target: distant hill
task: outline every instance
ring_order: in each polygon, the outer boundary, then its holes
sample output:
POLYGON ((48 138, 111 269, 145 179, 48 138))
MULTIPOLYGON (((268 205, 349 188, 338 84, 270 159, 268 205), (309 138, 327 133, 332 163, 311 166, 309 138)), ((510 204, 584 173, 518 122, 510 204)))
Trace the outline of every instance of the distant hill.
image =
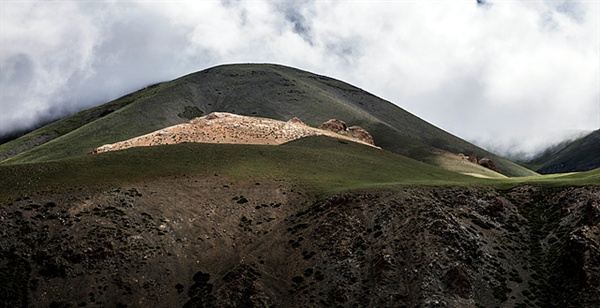
POLYGON ((589 134, 566 145, 561 146, 558 151, 550 152, 550 155, 545 155, 533 160, 530 164, 538 165, 537 172, 544 174, 584 171, 600 168, 600 129, 589 134))
POLYGON ((510 176, 536 175, 536 173, 499 156, 495 155, 432 125, 391 103, 353 86, 338 80, 289 67, 267 64, 221 65, 167 82, 154 85, 130 94, 108 103, 82 112, 50 124, 0 146, 0 160, 7 164, 48 161, 82 155, 101 145, 125 140, 216 111, 269 118, 285 121, 295 117, 314 127, 331 118, 343 119, 350 125, 361 126, 371 133, 378 147, 422 161, 432 163, 438 149, 454 153, 474 154, 492 159, 503 174, 510 176))

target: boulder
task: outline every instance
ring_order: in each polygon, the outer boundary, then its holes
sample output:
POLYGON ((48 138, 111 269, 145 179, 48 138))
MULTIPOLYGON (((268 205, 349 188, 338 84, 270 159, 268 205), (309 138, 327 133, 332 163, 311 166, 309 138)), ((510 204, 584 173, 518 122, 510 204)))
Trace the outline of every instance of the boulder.
POLYGON ((332 131, 337 133, 344 132, 348 129, 346 123, 340 120, 336 119, 330 119, 322 124, 319 128, 325 130, 327 130, 332 131))
POLYGON ((473 154, 472 154, 468 156, 467 160, 471 162, 476 164, 478 163, 478 159, 477 155, 473 154))
POLYGON ((209 120, 213 120, 218 118, 222 118, 224 114, 216 112, 212 112, 204 117, 204 119, 209 120))
POLYGON ((347 129, 347 135, 367 143, 374 145, 374 141, 372 136, 366 130, 359 126, 352 126, 347 129))
POLYGON ((294 117, 287 121, 289 122, 286 123, 291 123, 295 124, 306 125, 305 123, 298 118, 296 117, 294 117))
POLYGON ((478 161, 479 165, 494 171, 499 172, 499 170, 495 164, 491 159, 487 158, 483 158, 478 161))
POLYGON ((374 145, 374 140, 368 131, 359 126, 354 126, 348 127, 344 121, 337 119, 330 119, 319 126, 319 129, 327 130, 354 138, 369 144, 374 145))

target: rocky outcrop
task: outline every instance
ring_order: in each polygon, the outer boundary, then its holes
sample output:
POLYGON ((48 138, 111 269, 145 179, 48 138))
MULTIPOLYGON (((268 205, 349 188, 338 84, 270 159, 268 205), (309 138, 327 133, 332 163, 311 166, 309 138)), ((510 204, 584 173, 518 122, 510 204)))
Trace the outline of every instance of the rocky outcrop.
POLYGON ((473 154, 472 154, 468 156, 467 159, 469 161, 476 164, 478 163, 478 159, 477 155, 473 154))
POLYGON ((322 124, 319 128, 324 130, 328 130, 336 133, 349 136, 362 141, 369 144, 374 145, 374 140, 368 131, 359 126, 354 126, 348 127, 344 121, 337 119, 330 119, 322 124))
POLYGON ((448 270, 445 274, 447 282, 448 287, 452 293, 457 295, 463 298, 468 298, 472 296, 473 287, 471 279, 466 268, 462 266, 455 266, 448 270))
POLYGON ((296 117, 294 117, 287 121, 289 122, 286 123, 291 123, 295 124, 306 125, 305 123, 298 118, 296 117))
POLYGON ((347 126, 345 122, 337 119, 330 119, 322 124, 319 128, 325 130, 327 130, 332 131, 337 133, 344 132, 347 130, 347 126))
POLYGON ((372 136, 366 130, 359 126, 352 126, 347 129, 347 134, 350 136, 360 140, 367 143, 374 145, 374 141, 372 136))
POLYGON ((344 121, 334 120, 326 122, 325 129, 319 129, 308 126, 299 119, 295 117, 286 122, 266 118, 252 117, 220 112, 214 112, 205 116, 196 118, 182 124, 172 126, 141 136, 111 144, 107 144, 92 150, 88 154, 93 154, 135 147, 182 143, 186 142, 207 143, 256 144, 278 145, 298 139, 311 136, 327 136, 370 145, 374 145, 373 140, 369 133, 359 127, 352 127, 348 130, 344 121))
POLYGON ((500 172, 496 165, 495 164, 491 159, 487 158, 483 158, 478 161, 479 165, 483 166, 483 167, 487 168, 496 172, 500 172))
POLYGON ((463 159, 464 160, 466 160, 472 163, 478 164, 486 168, 494 171, 500 173, 499 169, 491 159, 487 158, 483 158, 479 159, 476 154, 472 154, 468 156, 465 155, 461 153, 457 155, 463 159))

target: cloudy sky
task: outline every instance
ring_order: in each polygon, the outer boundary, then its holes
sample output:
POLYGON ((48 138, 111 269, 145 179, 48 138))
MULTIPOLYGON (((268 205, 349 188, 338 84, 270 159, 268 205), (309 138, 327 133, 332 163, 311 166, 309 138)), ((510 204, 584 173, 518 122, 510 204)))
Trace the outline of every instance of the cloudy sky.
POLYGON ((124 1, 2 1, 0 13, 0 136, 40 121, 100 104, 156 82, 170 80, 183 75, 224 63, 261 62, 285 64, 343 80, 390 101, 451 133, 501 153, 531 153, 569 133, 598 129, 600 125, 600 6, 598 1, 478 1, 472 0, 420 1, 124 1))

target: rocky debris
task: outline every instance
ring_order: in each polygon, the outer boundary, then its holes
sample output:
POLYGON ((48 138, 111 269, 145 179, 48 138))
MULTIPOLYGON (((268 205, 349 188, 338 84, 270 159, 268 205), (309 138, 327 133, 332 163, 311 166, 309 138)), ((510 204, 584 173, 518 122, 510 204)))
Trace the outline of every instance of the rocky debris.
POLYGON ((600 198, 600 192, 597 188, 585 187, 553 188, 544 188, 532 186, 520 186, 509 192, 508 197, 514 202, 522 204, 521 209, 527 221, 527 226, 530 230, 530 252, 528 256, 531 260, 531 276, 540 277, 541 285, 534 285, 530 292, 540 294, 546 294, 546 299, 540 299, 541 306, 556 307, 598 307, 600 298, 597 292, 600 287, 600 250, 598 244, 600 237, 600 223, 594 219, 595 213, 588 207, 600 198))
POLYGON ((28 194, 15 199, 0 201, 0 307, 164 306, 173 307, 298 307, 321 306, 370 307, 554 307, 598 307, 600 303, 600 229, 598 214, 599 187, 559 188, 524 186, 503 190, 481 187, 404 187, 394 191, 347 193, 320 199, 307 197, 302 188, 275 180, 246 183, 215 176, 208 178, 181 177, 144 182, 134 187, 102 191, 70 190, 28 194))
POLYGON ((204 117, 205 120, 212 120, 225 117, 227 116, 227 114, 215 112, 213 112, 204 117))
POLYGON ((183 143, 184 142, 215 143, 246 144, 260 144, 277 145, 305 137, 323 135, 373 146, 373 141, 369 133, 357 127, 347 132, 344 124, 344 134, 333 133, 329 130, 313 128, 307 125, 297 118, 293 118, 285 122, 264 118, 244 116, 228 113, 214 112, 205 116, 193 119, 186 123, 172 126, 135 138, 111 144, 107 144, 92 150, 88 154, 93 154, 124 149, 133 147, 183 143))
POLYGON ((221 285, 216 291, 217 307, 235 307, 239 306, 252 307, 262 307, 266 308, 271 307, 269 298, 265 293, 261 286, 256 281, 263 275, 250 265, 240 264, 223 276, 221 285))
POLYGON ((585 207, 584 214, 584 220, 582 220, 582 222, 588 225, 600 225, 600 199, 596 199, 598 200, 589 200, 586 205, 585 207))
POLYGON ((472 154, 468 156, 465 155, 461 153, 457 155, 464 160, 468 161, 472 163, 478 164, 486 168, 494 171, 500 173, 499 169, 491 159, 487 158, 483 158, 479 159, 476 154, 472 154))
POLYGON ((294 117, 289 120, 288 119, 288 123, 304 125, 306 125, 305 123, 298 118, 296 117, 294 117))
POLYGON ((337 133, 344 132, 347 130, 347 126, 345 122, 337 119, 330 119, 318 127, 321 129, 332 131, 337 133))
POLYGON ((469 274, 465 267, 457 265, 448 270, 445 275, 447 280, 449 289, 455 294, 463 298, 468 298, 472 296, 473 288, 472 282, 469 274))
POLYGON ((487 168, 496 172, 500 172, 496 165, 495 164, 491 159, 487 158, 483 158, 478 161, 479 165, 483 166, 483 167, 487 168))
POLYGON ((467 160, 471 162, 476 164, 478 163, 478 159, 477 155, 473 154, 472 154, 468 156, 467 160))
POLYGON ((359 126, 354 126, 348 127, 344 121, 336 119, 330 119, 322 124, 319 128, 324 130, 328 130, 336 133, 349 136, 362 141, 369 144, 374 145, 374 140, 368 131, 359 126))
POLYGON ((347 134, 350 136, 367 143, 374 145, 374 141, 372 136, 366 130, 359 126, 352 126, 347 129, 347 134))

